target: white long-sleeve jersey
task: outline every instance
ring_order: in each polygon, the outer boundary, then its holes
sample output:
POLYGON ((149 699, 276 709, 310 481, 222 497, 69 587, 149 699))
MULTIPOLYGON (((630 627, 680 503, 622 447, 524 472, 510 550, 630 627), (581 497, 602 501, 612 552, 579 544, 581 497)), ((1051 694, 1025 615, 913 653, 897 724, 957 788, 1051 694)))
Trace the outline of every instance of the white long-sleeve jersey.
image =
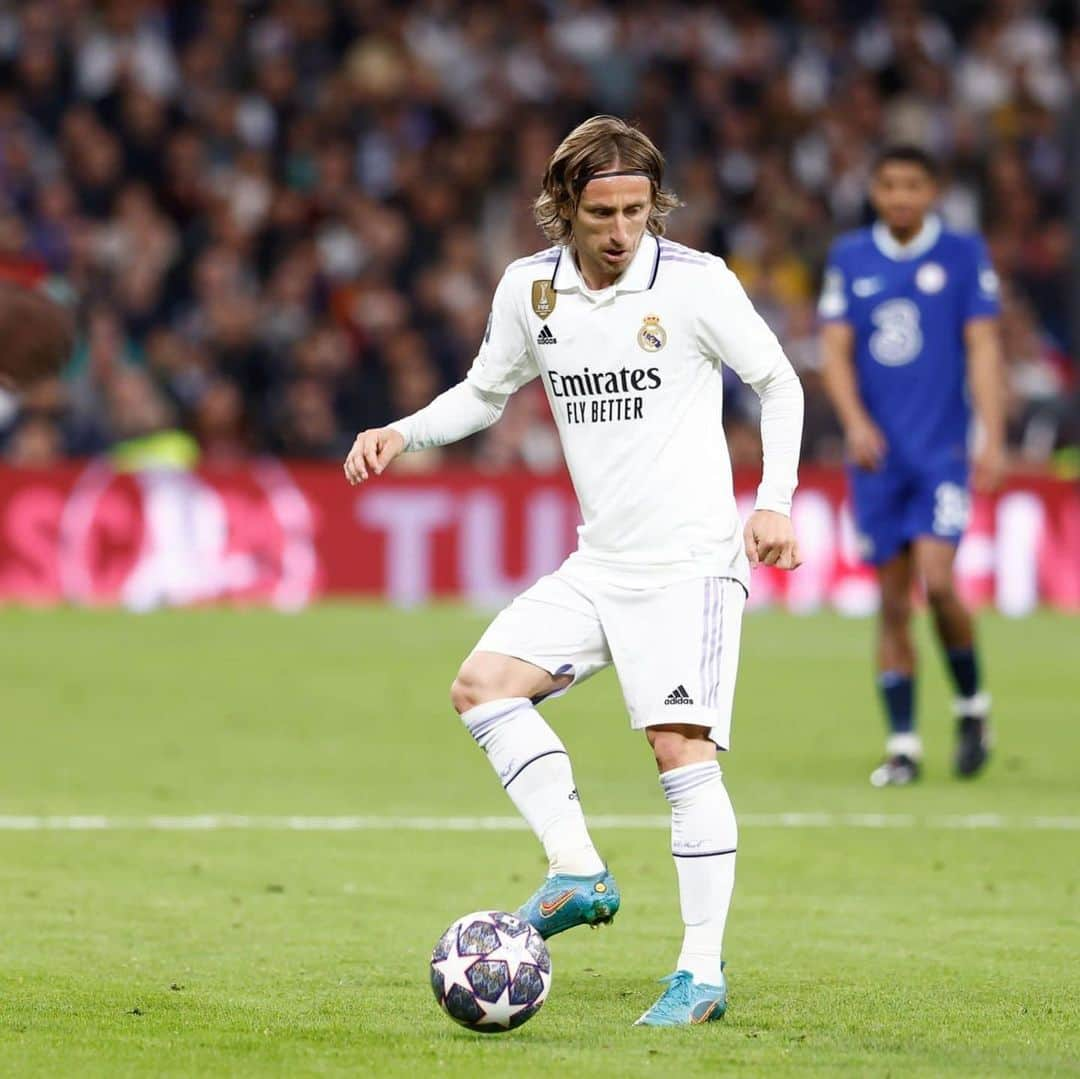
POLYGON ((466 379, 419 412, 391 425, 404 435, 407 450, 448 443, 489 425, 499 417, 508 395, 540 376, 548 397, 583 515, 575 560, 631 587, 652 587, 695 576, 732 576, 748 586, 749 572, 733 490, 732 471, 722 423, 723 391, 721 364, 726 364, 760 395, 764 467, 756 507, 789 514, 796 482, 803 413, 802 388, 776 337, 755 310, 734 275, 719 258, 646 234, 629 267, 612 286, 596 292, 585 287, 570 249, 558 246, 510 264, 497 288, 485 337, 466 379))

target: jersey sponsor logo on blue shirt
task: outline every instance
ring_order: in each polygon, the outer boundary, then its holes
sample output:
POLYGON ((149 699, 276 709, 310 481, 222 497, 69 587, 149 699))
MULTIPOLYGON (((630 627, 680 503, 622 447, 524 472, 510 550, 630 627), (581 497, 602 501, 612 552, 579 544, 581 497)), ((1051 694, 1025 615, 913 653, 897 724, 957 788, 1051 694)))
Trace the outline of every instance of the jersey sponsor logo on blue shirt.
POLYGON ((893 299, 884 302, 875 308, 870 317, 875 329, 868 339, 869 350, 874 359, 882 365, 892 367, 904 365, 913 361, 922 350, 923 338, 920 322, 920 312, 918 306, 910 299, 893 299))

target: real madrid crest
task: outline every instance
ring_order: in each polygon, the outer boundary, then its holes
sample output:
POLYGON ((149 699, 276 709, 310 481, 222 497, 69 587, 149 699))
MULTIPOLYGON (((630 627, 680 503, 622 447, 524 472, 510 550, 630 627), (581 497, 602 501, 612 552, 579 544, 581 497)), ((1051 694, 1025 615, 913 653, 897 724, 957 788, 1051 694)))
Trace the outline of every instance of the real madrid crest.
POLYGON ((637 343, 643 350, 653 353, 657 352, 664 348, 667 342, 667 333, 661 325, 659 316, 653 315, 646 315, 637 336, 637 343))
POLYGON ((539 318, 546 319, 550 316, 556 306, 557 294, 550 279, 542 279, 532 282, 531 301, 532 309, 539 318))

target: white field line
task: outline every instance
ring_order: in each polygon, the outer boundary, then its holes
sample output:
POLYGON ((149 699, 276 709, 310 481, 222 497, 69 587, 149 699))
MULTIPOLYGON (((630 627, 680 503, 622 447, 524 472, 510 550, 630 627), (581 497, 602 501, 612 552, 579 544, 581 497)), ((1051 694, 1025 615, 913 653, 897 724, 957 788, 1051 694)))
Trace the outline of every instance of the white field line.
MULTIPOLYGON (((515 817, 280 816, 258 816, 219 814, 202 814, 189 816, 110 816, 96 815, 46 816, 0 815, 0 832, 57 831, 236 831, 351 832, 376 831, 436 832, 527 831, 525 821, 515 817)), ((809 813, 780 813, 776 814, 746 814, 739 817, 740 827, 785 829, 908 829, 955 830, 1080 831, 1080 816, 1009 816, 997 814, 945 815, 809 813)), ((600 829, 665 830, 671 826, 667 815, 622 816, 590 816, 589 826, 600 829)))

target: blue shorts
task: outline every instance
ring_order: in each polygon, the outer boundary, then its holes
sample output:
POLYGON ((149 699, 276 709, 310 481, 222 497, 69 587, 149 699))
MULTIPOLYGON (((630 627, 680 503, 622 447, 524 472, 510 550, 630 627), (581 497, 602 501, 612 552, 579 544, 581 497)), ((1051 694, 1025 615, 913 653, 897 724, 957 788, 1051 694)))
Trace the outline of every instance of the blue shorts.
POLYGON ((970 515, 970 496, 968 488, 968 467, 966 461, 949 461, 931 466, 915 467, 892 463, 876 472, 855 468, 848 469, 860 557, 869 564, 880 565, 890 560, 918 537, 927 536, 958 544, 967 526, 970 515))

